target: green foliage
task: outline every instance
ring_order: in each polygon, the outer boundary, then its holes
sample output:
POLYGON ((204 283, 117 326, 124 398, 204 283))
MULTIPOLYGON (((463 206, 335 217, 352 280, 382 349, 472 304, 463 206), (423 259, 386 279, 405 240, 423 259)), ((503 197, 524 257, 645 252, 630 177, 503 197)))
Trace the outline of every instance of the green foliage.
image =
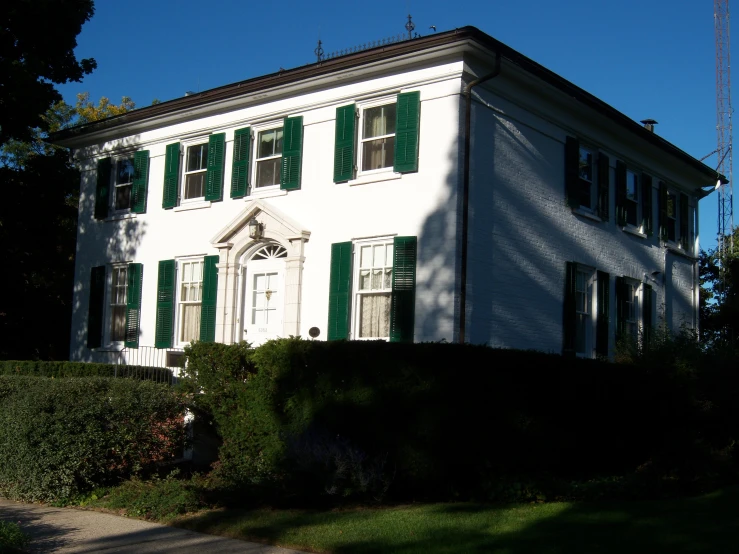
POLYGON ((105 377, 124 376, 137 379, 171 383, 173 378, 171 370, 164 368, 137 366, 119 366, 112 364, 60 361, 36 361, 0 360, 0 375, 51 377, 57 378, 78 377, 105 377))
POLYGON ((20 551, 26 548, 30 542, 30 536, 24 533, 18 524, 12 522, 0 521, 0 553, 20 551))
MULTIPOLYGON (((699 269, 701 286, 700 293, 700 322, 702 339, 705 344, 716 344, 727 343, 739 349, 738 341, 739 335, 739 226, 733 232, 734 251, 728 254, 725 260, 721 260, 717 247, 707 252, 701 251, 699 259, 699 269), (723 296, 718 292, 724 290, 723 296), (723 265, 724 275, 721 271, 723 265)), ((725 240, 729 243, 731 237, 727 236, 725 240)))
POLYGON ((0 467, 0 494, 15 499, 33 501, 51 501, 75 497, 98 486, 112 484, 121 479, 151 471, 159 464, 171 461, 181 453, 184 437, 184 403, 182 397, 167 386, 144 381, 90 377, 62 379, 0 376, 0 467))

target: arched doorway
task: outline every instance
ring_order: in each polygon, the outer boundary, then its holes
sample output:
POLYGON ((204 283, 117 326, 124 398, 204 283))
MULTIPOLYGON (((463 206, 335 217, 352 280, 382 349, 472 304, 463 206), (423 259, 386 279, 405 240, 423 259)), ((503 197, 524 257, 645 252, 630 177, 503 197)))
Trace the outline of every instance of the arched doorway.
POLYGON ((270 339, 283 336, 283 322, 285 299, 285 260, 287 256, 287 250, 279 244, 269 243, 258 248, 246 259, 242 261, 242 272, 241 338, 255 346, 259 345, 270 339))

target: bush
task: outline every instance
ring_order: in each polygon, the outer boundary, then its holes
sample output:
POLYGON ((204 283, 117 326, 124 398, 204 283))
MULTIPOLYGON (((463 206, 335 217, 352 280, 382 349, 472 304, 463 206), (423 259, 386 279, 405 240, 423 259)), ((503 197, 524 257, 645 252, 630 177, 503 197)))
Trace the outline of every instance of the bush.
POLYGON ((52 377, 58 378, 75 377, 107 377, 122 376, 144 380, 171 383, 173 379, 171 370, 164 368, 142 366, 122 365, 80 362, 58 361, 22 361, 12 360, 0 361, 0 375, 52 377))
POLYGON ((26 548, 30 542, 30 537, 22 531, 18 524, 10 522, 0 521, 0 553, 8 553, 20 551, 26 548))
POLYGON ((115 483, 121 479, 151 471, 160 464, 171 461, 181 454, 184 436, 184 402, 182 396, 165 385, 126 379, 94 378, 55 379, 38 377, 0 377, 0 494, 14 499, 34 501, 51 501, 75 497, 97 486, 115 483))

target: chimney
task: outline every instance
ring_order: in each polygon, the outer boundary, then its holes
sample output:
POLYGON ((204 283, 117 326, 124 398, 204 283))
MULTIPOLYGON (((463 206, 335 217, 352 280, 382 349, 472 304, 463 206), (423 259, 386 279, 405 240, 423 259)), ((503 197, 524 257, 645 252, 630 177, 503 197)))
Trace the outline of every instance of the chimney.
POLYGON ((654 132, 654 126, 659 123, 656 120, 652 119, 646 119, 640 121, 644 126, 645 129, 651 132, 654 132))

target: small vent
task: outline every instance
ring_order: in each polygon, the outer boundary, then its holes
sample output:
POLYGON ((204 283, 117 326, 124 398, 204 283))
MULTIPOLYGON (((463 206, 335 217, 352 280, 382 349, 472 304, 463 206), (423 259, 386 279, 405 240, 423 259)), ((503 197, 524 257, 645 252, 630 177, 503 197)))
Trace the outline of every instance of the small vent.
POLYGON ((184 352, 172 351, 167 351, 166 356, 166 367, 173 367, 184 368, 185 364, 185 356, 184 352))

